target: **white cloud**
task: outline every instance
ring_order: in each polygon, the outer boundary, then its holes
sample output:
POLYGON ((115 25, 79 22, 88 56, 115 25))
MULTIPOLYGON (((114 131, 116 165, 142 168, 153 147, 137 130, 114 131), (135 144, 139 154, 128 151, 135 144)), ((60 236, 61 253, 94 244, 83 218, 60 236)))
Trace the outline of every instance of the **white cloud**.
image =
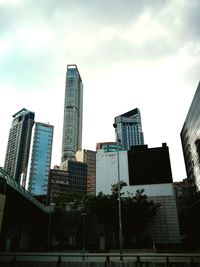
POLYGON ((0 0, 0 6, 13 6, 21 4, 25 1, 23 0, 0 0))
POLYGON ((11 40, 8 38, 3 38, 1 39, 0 40, 0 56, 1 56, 5 57, 7 53, 9 53, 11 50, 13 46, 11 40))
POLYGON ((52 43, 55 38, 54 32, 52 31, 46 26, 38 24, 37 26, 28 27, 28 26, 21 27, 21 28, 17 30, 15 39, 16 38, 21 46, 28 50, 32 50, 30 52, 34 50, 39 50, 48 49, 48 46, 52 43))
POLYGON ((53 158, 52 164, 59 164, 60 157, 63 111, 63 104, 66 64, 77 63, 84 85, 84 138, 83 143, 86 148, 95 149, 96 142, 115 140, 112 125, 114 117, 136 107, 141 108, 145 139, 150 146, 155 145, 160 146, 162 142, 167 142, 170 148, 175 174, 175 180, 185 178, 182 152, 180 148, 179 132, 186 112, 199 79, 199 22, 198 11, 199 1, 194 0, 192 4, 187 1, 126 0, 122 4, 122 0, 110 1, 62 1, 46 0, 24 1, 0 0, 1 11, 0 48, 0 87, 3 104, 0 113, 3 129, 0 133, 1 145, 0 166, 4 160, 5 146, 12 116, 17 110, 25 107, 36 112, 36 120, 50 121, 55 127, 55 132, 53 158), (175 151, 178 143, 179 152, 175 151))

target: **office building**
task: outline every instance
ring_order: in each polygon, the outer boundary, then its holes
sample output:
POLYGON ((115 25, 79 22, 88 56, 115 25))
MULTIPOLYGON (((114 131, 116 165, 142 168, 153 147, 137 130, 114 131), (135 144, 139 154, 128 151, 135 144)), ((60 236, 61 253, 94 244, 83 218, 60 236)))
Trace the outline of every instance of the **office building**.
POLYGON ((191 104, 187 115, 183 126, 181 132, 181 139, 183 152, 185 163, 187 175, 187 177, 195 186, 196 184, 197 189, 200 190, 200 163, 199 165, 200 159, 200 83, 199 83, 191 104))
POLYGON ((30 166, 29 181, 28 190, 33 194, 38 196, 39 195, 47 195, 48 180, 51 162, 52 147, 53 137, 53 133, 54 127, 51 125, 39 122, 36 122, 35 125, 34 135, 32 145, 32 152, 30 162, 30 166))
POLYGON ((71 192, 82 193, 87 193, 87 164, 82 162, 78 162, 71 160, 66 160, 64 165, 62 169, 61 169, 57 166, 50 170, 49 176, 48 193, 48 203, 55 203, 57 198, 60 196, 64 195, 71 192))
POLYGON ((70 181, 69 172, 54 167, 54 169, 51 169, 49 173, 48 192, 48 204, 51 203, 55 203, 57 198, 62 195, 64 195, 68 192, 70 192, 69 187, 70 181))
POLYGON ((137 108, 134 109, 119 116, 115 117, 115 123, 117 126, 116 131, 117 129, 117 135, 119 140, 122 144, 124 148, 124 150, 128 150, 134 145, 143 145, 144 143, 144 139, 142 129, 141 117, 140 110, 137 108))
POLYGON ((83 99, 83 87, 82 80, 76 65, 67 65, 66 82, 65 91, 64 114, 63 130, 62 147, 62 153, 61 162, 65 161, 66 159, 70 159, 75 158, 75 152, 82 149, 82 133, 83 99))
POLYGON ((25 187, 27 175, 28 162, 29 158, 30 144, 31 142, 32 128, 34 124, 35 113, 24 108, 13 115, 13 119, 10 130, 8 141, 6 154, 4 168, 7 173, 12 177, 20 184, 25 187))
POLYGON ((83 162, 87 164, 87 193, 90 194, 95 194, 96 190, 96 151, 94 151, 83 149, 85 150, 80 150, 76 152, 76 157, 77 161, 83 162))
POLYGON ((103 152, 114 152, 118 150, 116 149, 120 150, 123 150, 123 146, 120 142, 116 143, 118 142, 100 142, 102 143, 97 143, 96 146, 96 151, 103 150, 105 151, 103 152))
POLYGON ((78 192, 87 193, 87 164, 83 162, 79 162, 75 160, 68 160, 70 159, 66 160, 62 163, 61 164, 60 170, 65 171, 67 171, 69 174, 69 192, 78 192))

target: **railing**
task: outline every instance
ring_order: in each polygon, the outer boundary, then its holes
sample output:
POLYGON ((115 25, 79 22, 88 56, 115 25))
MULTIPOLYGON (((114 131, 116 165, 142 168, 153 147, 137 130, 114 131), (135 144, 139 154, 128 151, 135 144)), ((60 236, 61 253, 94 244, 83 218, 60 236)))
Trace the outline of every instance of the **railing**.
POLYGON ((9 266, 15 267, 16 266, 35 266, 33 263, 37 262, 37 266, 43 267, 48 265, 49 266, 61 267, 64 266, 72 266, 70 263, 74 262, 73 263, 73 267, 77 261, 78 266, 90 266, 90 263, 98 267, 104 266, 106 267, 113 266, 134 267, 138 267, 147 266, 146 263, 151 263, 151 266, 158 266, 161 262, 162 265, 167 267, 172 266, 183 266, 182 264, 188 263, 186 266, 200 266, 200 253, 124 253, 121 258, 120 253, 55 253, 0 253, 0 266, 4 267, 9 266), (48 264, 51 263, 51 265, 48 264))

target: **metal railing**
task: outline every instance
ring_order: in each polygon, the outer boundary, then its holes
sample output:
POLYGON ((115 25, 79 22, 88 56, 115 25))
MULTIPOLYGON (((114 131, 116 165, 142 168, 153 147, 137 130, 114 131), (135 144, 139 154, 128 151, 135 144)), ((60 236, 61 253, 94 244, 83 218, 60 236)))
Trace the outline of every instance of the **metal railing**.
POLYGON ((111 262, 113 266, 120 266, 116 264, 123 261, 123 266, 133 266, 142 267, 144 263, 155 263, 155 267, 157 263, 163 263, 165 267, 171 266, 172 262, 174 267, 177 262, 179 267, 181 263, 188 263, 188 266, 200 266, 200 253, 124 253, 121 258, 121 253, 0 253, 0 262, 0 266, 5 266, 1 264, 1 262, 8 263, 13 267, 20 266, 18 262, 23 262, 23 267, 25 262, 42 262, 41 266, 44 266, 44 262, 54 262, 54 266, 61 267, 63 262, 83 262, 83 267, 85 262, 97 262, 96 266, 111 266, 111 262))

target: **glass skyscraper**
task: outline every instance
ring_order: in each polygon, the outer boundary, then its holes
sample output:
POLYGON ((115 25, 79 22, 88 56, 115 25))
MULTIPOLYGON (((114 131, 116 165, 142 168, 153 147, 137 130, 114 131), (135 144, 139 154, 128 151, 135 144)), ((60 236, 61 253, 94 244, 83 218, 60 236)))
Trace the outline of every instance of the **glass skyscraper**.
POLYGON ((143 145, 144 143, 144 139, 142 129, 141 117, 140 110, 137 108, 116 117, 115 118, 115 123, 117 126, 117 134, 120 141, 125 151, 131 149, 131 146, 138 145, 143 145))
POLYGON ((64 114, 63 130, 62 147, 62 155, 61 162, 65 161, 66 159, 70 159, 75 158, 75 152, 82 149, 82 124, 83 102, 83 87, 82 80, 76 65, 67 65, 66 82, 65 91, 64 114))
POLYGON ((32 129, 34 122, 35 113, 24 108, 13 115, 13 119, 10 130, 6 154, 4 167, 5 171, 19 183, 25 187, 27 174, 28 163, 30 147, 32 131, 32 129))
POLYGON ((51 125, 38 122, 35 123, 35 128, 33 140, 32 145, 32 151, 30 163, 30 167, 29 180, 28 189, 32 194, 37 195, 47 195, 48 184, 48 180, 51 162, 52 147, 53 137, 53 131, 54 127, 51 125))
POLYGON ((191 104, 187 115, 183 126, 181 132, 181 139, 184 157, 187 175, 187 177, 191 182, 197 186, 198 190, 200 190, 200 83, 199 83, 191 104))

